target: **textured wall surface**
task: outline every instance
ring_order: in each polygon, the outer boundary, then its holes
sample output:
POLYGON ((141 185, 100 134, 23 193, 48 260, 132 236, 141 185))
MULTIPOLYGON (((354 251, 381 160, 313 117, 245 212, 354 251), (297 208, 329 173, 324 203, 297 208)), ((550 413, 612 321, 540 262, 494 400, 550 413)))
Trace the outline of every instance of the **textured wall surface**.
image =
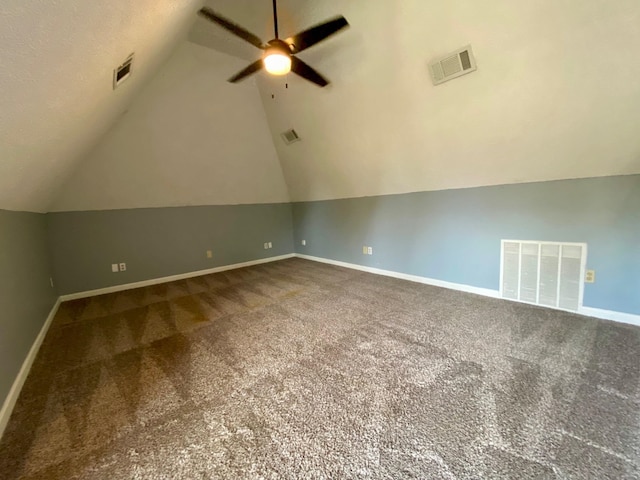
POLYGON ((47 215, 55 277, 60 293, 66 294, 195 271, 289 253, 293 253, 291 204, 234 205, 51 213, 47 215), (127 262, 127 272, 111 273, 111 263, 127 262), (272 242, 274 248, 267 250, 263 249, 264 242, 272 242), (206 258, 206 250, 212 250, 213 258, 206 258))
POLYGON ((315 256, 375 267, 483 288, 499 289, 501 239, 579 242, 588 243, 588 269, 596 270, 596 283, 585 285, 584 306, 636 314, 640 313, 640 175, 578 180, 571 180, 338 200, 298 203, 293 203, 294 237, 297 252, 315 256), (362 255, 362 245, 373 246, 374 256, 362 255), (307 246, 300 245, 302 238, 306 240, 307 246))
POLYGON ((46 239, 46 224, 45 215, 33 213, 15 212, 0 210, 0 303, 1 307, 0 320, 0 405, 4 401, 29 351, 57 298, 56 293, 49 283, 51 269, 46 239))

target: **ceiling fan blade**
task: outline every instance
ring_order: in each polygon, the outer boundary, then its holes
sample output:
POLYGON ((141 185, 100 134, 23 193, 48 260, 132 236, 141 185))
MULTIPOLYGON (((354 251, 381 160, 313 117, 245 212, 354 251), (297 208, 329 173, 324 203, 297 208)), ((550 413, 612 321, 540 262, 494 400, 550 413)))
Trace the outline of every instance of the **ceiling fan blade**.
POLYGON ((244 40, 260 49, 264 49, 265 45, 260 38, 238 25, 214 12, 214 11, 204 6, 199 12, 200 15, 215 23, 244 40))
POLYGON ((293 53, 298 53, 322 41, 341 30, 349 25, 346 19, 342 15, 315 26, 286 39, 286 43, 290 45, 293 53))
POLYGON ((298 75, 322 87, 323 87, 329 84, 329 81, 326 79, 315 70, 307 64, 301 60, 294 56, 291 56, 292 63, 291 66, 291 70, 298 75))
POLYGON ((262 59, 260 59, 246 67, 246 68, 239 72, 228 80, 231 83, 235 83, 258 71, 263 67, 263 63, 262 59))

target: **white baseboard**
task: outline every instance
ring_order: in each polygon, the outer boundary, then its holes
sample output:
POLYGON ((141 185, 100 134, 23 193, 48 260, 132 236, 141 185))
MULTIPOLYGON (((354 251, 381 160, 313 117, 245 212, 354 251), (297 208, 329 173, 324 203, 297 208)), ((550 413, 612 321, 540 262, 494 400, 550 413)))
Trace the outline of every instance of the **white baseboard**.
POLYGON ((292 253, 278 256, 270 257, 239 263, 211 268, 204 270, 190 272, 147 280, 108 287, 92 290, 63 295, 59 298, 63 301, 73 300, 122 291, 148 286, 200 276, 235 269, 292 258, 296 255, 292 253))
MULTIPOLYGON (((309 260, 410 281, 495 298, 500 298, 500 291, 482 288, 387 270, 307 255, 293 253, 279 256, 266 258, 171 276, 66 295, 59 297, 48 316, 22 365, 21 369, 13 384, 11 389, 0 410, 0 438, 1 438, 27 376, 58 309, 62 301, 82 298, 147 286, 245 267, 296 257, 309 260)), ((626 313, 589 307, 580 307, 578 313, 586 316, 640 326, 640 315, 626 313)))
POLYGON ((633 325, 640 326, 640 315, 631 314, 622 312, 608 310, 582 306, 579 308, 578 313, 587 316, 629 324, 633 325))
POLYGON ((271 257, 198 271, 121 285, 60 296, 56 301, 33 344, 0 410, 0 439, 3 434, 29 372, 44 339, 62 301, 84 298, 102 294, 115 292, 199 276, 214 273, 292 258, 296 254, 288 254, 279 256, 271 257))
MULTIPOLYGON (((387 270, 318 257, 300 254, 294 256, 301 258, 371 273, 449 289, 455 290, 501 299, 500 291, 450 282, 387 270)), ((623 323, 640 326, 640 315, 582 306, 576 313, 586 316, 623 323)), ((503 299, 509 301, 513 300, 503 299)))
POLYGON ((494 298, 500 298, 500 291, 450 282, 425 277, 365 266, 323 258, 300 254, 296 254, 297 257, 305 259, 358 270, 371 273, 401 279, 423 284, 476 294, 494 298))
POLYGON ((0 411, 0 439, 3 434, 16 403, 22 388, 41 345, 45 337, 61 303, 61 299, 58 298, 30 349, 14 382, 8 395, 5 400, 0 411))

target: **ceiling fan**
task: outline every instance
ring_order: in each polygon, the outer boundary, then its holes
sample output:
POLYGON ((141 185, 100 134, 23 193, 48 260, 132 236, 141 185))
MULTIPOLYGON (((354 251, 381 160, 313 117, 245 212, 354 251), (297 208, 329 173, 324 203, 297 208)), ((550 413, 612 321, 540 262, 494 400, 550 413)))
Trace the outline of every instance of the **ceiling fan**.
POLYGON ((266 71, 274 75, 283 75, 292 72, 322 87, 328 85, 329 81, 307 64, 294 55, 315 45, 341 30, 349 25, 346 19, 342 16, 338 16, 303 31, 284 40, 279 38, 278 27, 277 7, 276 0, 273 0, 273 11, 275 38, 265 44, 257 36, 206 7, 202 8, 199 12, 205 18, 215 23, 258 48, 264 51, 262 58, 253 63, 232 77, 227 81, 234 83, 239 81, 258 71, 264 67, 266 71))

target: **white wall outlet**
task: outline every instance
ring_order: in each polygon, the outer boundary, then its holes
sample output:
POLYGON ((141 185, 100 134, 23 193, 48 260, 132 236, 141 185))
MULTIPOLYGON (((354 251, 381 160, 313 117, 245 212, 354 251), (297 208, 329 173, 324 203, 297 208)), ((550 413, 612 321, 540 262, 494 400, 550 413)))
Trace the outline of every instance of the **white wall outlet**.
POLYGON ((270 250, 273 246, 272 247, 272 242, 268 242, 268 247, 270 250))
POLYGON ((122 272, 127 270, 126 262, 125 264, 124 262, 119 264, 119 270, 122 272))
POLYGON ((372 247, 367 247, 367 253, 368 255, 372 255, 373 254, 373 250, 372 247))
POLYGON ((595 270, 587 270, 586 273, 585 278, 585 282, 588 283, 595 283, 595 270))
POLYGON ((119 265, 117 264, 112 264, 111 267, 111 271, 114 273, 119 272, 119 265))
POLYGON ((363 246, 362 249, 362 253, 365 255, 367 255, 368 250, 367 246, 363 246))
POLYGON ((304 240, 301 240, 301 245, 305 246, 306 244, 306 240, 302 239, 304 240))
POLYGON ((265 242, 264 245, 264 249, 268 249, 269 248, 268 243, 269 242, 265 242))
POLYGON ((206 257, 208 258, 212 258, 212 252, 211 250, 207 250, 206 253, 206 257))

